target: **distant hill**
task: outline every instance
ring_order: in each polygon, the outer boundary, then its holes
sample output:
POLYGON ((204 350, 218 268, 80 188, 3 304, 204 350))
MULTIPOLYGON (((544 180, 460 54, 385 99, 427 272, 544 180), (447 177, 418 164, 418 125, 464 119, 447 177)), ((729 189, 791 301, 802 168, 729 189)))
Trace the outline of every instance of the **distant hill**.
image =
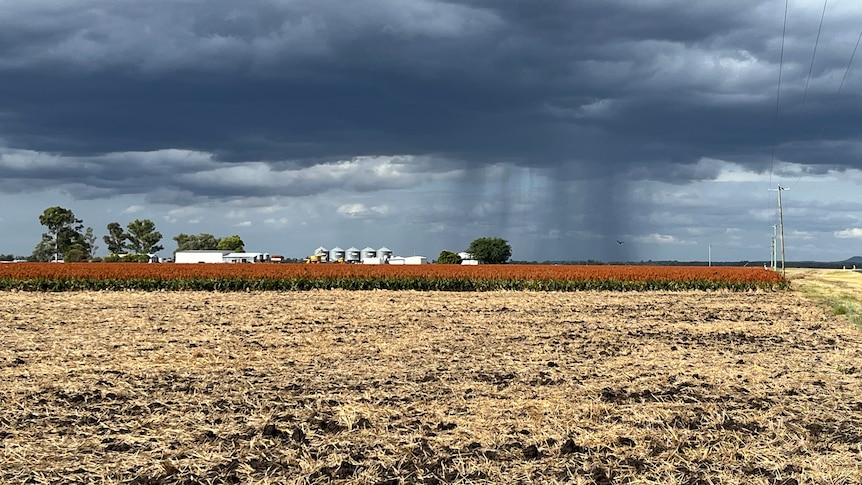
POLYGON ((844 263, 849 263, 858 264, 862 263, 862 256, 855 256, 841 262, 844 263))

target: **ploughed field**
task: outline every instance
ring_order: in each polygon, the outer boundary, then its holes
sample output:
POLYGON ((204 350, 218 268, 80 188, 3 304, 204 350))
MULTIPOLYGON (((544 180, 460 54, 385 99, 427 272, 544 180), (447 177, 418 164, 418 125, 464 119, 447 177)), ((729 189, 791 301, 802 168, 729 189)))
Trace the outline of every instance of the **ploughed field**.
POLYGON ((737 484, 862 483, 862 332, 813 305, 795 292, 438 292, 333 290, 297 292, 2 292, 0 307, 0 447, 0 482, 5 483, 438 483, 636 483, 737 484))

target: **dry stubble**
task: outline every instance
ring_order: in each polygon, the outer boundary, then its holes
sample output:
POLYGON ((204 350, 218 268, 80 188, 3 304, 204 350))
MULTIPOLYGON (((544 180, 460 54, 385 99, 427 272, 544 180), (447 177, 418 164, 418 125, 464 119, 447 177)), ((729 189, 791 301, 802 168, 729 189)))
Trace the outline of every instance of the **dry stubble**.
POLYGON ((110 482, 165 483, 247 482, 461 483, 862 483, 862 333, 810 304, 795 293, 525 293, 517 292, 453 293, 320 291, 292 293, 3 293, 0 308, 4 344, 0 353, 0 438, 3 448, 0 478, 7 483, 110 482))

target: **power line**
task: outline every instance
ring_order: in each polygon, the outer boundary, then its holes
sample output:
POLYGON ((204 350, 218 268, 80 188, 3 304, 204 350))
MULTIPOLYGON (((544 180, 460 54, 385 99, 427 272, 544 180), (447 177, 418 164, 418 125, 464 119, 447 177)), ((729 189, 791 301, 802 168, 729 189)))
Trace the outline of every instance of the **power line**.
POLYGON ((771 157, 769 181, 769 186, 771 189, 771 184, 774 166, 778 132, 778 119, 780 108, 780 97, 783 67, 783 63, 785 43, 786 36, 787 18, 789 4, 789 0, 785 0, 785 5, 780 56, 779 67, 778 84, 776 98, 776 104, 774 118, 774 132, 771 157))
MULTIPOLYGON (((789 0, 785 0, 785 8, 782 32, 782 38, 779 68, 778 84, 776 96, 776 103, 774 121, 774 132, 770 168, 769 183, 770 191, 774 170, 775 156, 778 138, 778 121, 780 109, 780 96, 782 79, 784 51, 786 38, 786 31, 789 0)), ((804 89, 800 108, 804 108, 811 77, 824 21, 828 0, 824 0, 823 7, 804 89)), ((780 236, 782 272, 785 273, 785 243, 781 192, 788 189, 778 184, 776 190, 778 194, 778 225, 780 236)), ((838 90, 839 96, 846 81, 862 37, 862 32, 860 32, 838 90)), ((777 263, 777 253, 775 227, 773 225, 773 241, 772 245, 773 259, 773 268, 776 269, 777 263)), ((803 176, 801 172, 797 181, 803 176)))
POLYGON ((815 42, 810 65, 809 70, 804 89, 801 103, 804 108, 805 103, 810 80, 813 70, 817 48, 822 30, 823 23, 826 11, 828 0, 824 0, 824 3, 818 30, 815 42))
MULTIPOLYGON (((860 31, 857 41, 852 52, 843 76, 839 87, 837 91, 836 95, 840 95, 847 78, 851 69, 852 65, 854 59, 860 43, 862 40, 862 31, 860 31)), ((794 187, 801 179, 804 173, 800 172, 793 184, 789 185, 788 188, 794 187)), ((823 130, 821 127, 820 133, 822 136, 823 130)))
MULTIPOLYGON (((789 0, 785 0, 785 5, 782 32, 782 37, 780 53, 778 80, 776 96, 775 110, 773 122, 774 127, 773 136, 773 141, 771 151, 769 182, 768 190, 772 190, 772 178, 774 169, 776 149, 778 138, 778 124, 780 108, 780 98, 783 69, 783 62, 786 36, 787 20, 789 5, 789 0)), ((781 186, 778 187, 779 199, 779 206, 780 208, 780 202, 781 186)), ((779 209, 779 220, 781 217, 781 210, 779 209)))
POLYGON ((855 55, 861 40, 862 40, 862 32, 861 30, 855 46, 853 50, 849 61, 840 85, 838 90, 838 94, 840 94, 852 65, 855 55))
MULTIPOLYGON (((824 20, 828 2, 828 0, 824 0, 824 2, 818 29, 815 41, 810 64, 809 69, 804 88, 800 108, 800 110, 804 109, 805 104, 810 81, 813 72, 813 68, 815 61, 817 49, 822 30, 824 20)), ((801 178, 803 174, 801 170, 796 180, 793 184, 794 186, 801 178)), ((784 169, 786 170, 789 164, 789 161, 785 161, 784 169)))

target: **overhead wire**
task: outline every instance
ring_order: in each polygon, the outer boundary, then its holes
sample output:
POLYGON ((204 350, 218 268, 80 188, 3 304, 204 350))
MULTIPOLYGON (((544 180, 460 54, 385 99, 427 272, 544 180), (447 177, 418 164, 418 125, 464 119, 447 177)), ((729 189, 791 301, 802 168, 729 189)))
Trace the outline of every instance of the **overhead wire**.
POLYGON ((778 83, 774 119, 774 128, 771 156, 769 182, 769 188, 771 188, 778 134, 778 120, 780 109, 780 97, 782 80, 784 52, 785 47, 787 20, 789 0, 785 0, 785 6, 782 33, 782 39, 780 53, 779 68, 778 83))
POLYGON ((855 46, 853 50, 849 61, 838 90, 838 94, 840 94, 851 68, 853 61, 861 40, 862 40, 862 32, 861 30, 855 46))
MULTIPOLYGON (((836 94, 840 95, 842 90, 850 71, 857 51, 860 43, 862 40, 862 31, 860 31, 857 41, 852 52, 840 84, 836 94)), ((796 185, 804 174, 800 172, 793 184, 788 187, 792 187, 796 185)), ((822 136, 822 129, 821 134, 822 136)))
MULTIPOLYGON (((786 38, 787 18, 788 14, 789 0, 785 0, 785 7, 782 34, 782 39, 779 66, 778 84, 776 98, 776 103, 774 119, 774 128, 772 149, 770 165, 769 184, 769 189, 772 190, 772 181, 774 173, 775 157, 777 148, 778 134, 778 122, 780 110, 780 99, 783 69, 783 62, 786 38)), ((812 74, 818 46, 822 31, 828 0, 824 0, 823 7, 808 73, 806 79, 801 102, 801 108, 804 108, 812 74)), ((860 31, 857 41, 852 52, 837 92, 840 95, 847 79, 857 52, 860 42, 862 42, 862 31, 860 31)), ((779 206, 780 202, 781 192, 784 188, 779 184, 777 188, 779 195, 779 206)), ((795 183, 800 180, 803 174, 801 171, 795 183)), ((782 235, 782 247, 783 245, 783 233, 782 235)))
POLYGON ((822 12, 816 37, 813 51, 808 73, 804 89, 801 103, 804 108, 808 89, 813 70, 817 49, 822 30, 825 15, 828 2, 828 0, 824 0, 822 12))
MULTIPOLYGON (((783 65, 787 25, 787 21, 789 5, 789 0, 785 0, 785 5, 782 32, 782 38, 780 51, 778 79, 775 108, 773 123, 773 141, 771 151, 770 169, 768 190, 772 190, 772 180, 774 168, 776 150, 778 138, 778 123, 780 110, 781 90, 783 71, 783 65)), ((776 208, 776 219, 779 219, 779 212, 776 208)), ((778 190, 779 201, 780 199, 780 185, 778 190)), ((773 246, 773 251, 775 250, 775 246, 773 246)))
MULTIPOLYGON (((828 0, 824 0, 821 16, 812 54, 809 69, 804 87, 800 108, 800 111, 804 109, 811 77, 813 72, 817 50, 822 31, 823 24, 828 3, 828 0)), ((792 185, 795 185, 802 178, 803 173, 800 171, 799 175, 792 185)), ((785 173, 788 165, 789 165, 789 161, 785 161, 784 169, 785 173)))

